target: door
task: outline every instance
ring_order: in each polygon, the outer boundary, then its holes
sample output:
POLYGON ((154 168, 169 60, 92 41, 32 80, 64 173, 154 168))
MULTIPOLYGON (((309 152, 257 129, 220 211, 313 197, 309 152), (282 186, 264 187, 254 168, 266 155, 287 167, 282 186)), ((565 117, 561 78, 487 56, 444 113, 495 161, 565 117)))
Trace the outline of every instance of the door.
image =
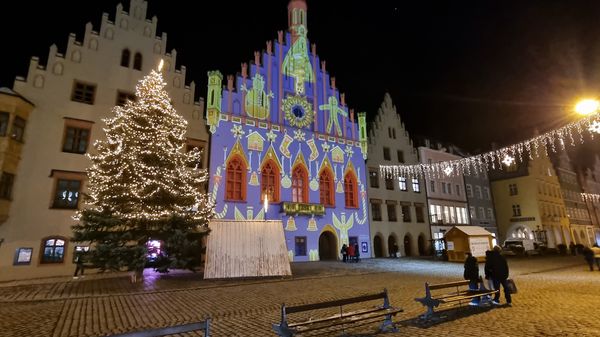
POLYGON ((410 235, 406 234, 404 238, 404 246, 405 256, 412 256, 411 239, 410 235))
POLYGON ((337 247, 337 242, 336 238, 334 234, 328 231, 324 231, 319 238, 319 256, 320 260, 338 260, 337 247))

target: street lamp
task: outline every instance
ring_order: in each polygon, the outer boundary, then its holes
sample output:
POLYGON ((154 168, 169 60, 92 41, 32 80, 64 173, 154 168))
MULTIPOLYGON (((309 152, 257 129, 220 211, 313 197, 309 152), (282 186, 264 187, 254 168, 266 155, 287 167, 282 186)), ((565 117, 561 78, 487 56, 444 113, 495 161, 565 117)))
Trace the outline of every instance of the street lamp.
POLYGON ((584 99, 582 100, 576 104, 575 108, 575 112, 576 112, 581 115, 589 115, 593 113, 597 112, 600 107, 600 103, 598 100, 594 99, 584 99))

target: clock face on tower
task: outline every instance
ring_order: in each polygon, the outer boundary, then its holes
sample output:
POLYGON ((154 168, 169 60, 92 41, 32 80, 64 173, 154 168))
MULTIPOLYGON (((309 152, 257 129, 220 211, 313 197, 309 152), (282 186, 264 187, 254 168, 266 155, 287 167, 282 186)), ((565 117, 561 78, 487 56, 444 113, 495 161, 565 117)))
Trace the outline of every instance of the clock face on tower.
POLYGON ((302 128, 310 125, 313 121, 314 117, 314 113, 310 104, 307 100, 302 97, 298 96, 289 96, 283 100, 282 108, 285 114, 285 117, 288 122, 290 126, 302 128))

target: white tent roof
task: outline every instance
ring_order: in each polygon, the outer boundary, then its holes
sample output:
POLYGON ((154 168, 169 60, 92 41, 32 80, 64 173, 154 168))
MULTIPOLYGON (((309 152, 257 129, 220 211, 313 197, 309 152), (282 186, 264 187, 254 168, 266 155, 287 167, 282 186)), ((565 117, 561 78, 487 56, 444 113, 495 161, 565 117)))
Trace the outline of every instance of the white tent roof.
POLYGON ((490 236, 493 234, 488 231, 482 227, 476 226, 454 226, 452 229, 447 232, 448 233, 455 229, 456 229, 470 236, 490 236))

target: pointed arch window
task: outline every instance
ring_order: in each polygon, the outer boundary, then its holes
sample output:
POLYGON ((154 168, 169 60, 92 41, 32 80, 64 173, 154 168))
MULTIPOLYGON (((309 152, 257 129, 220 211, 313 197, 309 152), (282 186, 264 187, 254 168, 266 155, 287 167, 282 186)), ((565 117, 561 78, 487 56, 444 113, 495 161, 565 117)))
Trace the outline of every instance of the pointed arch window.
POLYGON ((128 49, 124 49, 122 52, 121 59, 121 66, 125 67, 129 67, 130 59, 130 52, 128 49))
POLYGON ((226 199, 230 201, 246 201, 246 185, 245 176, 246 168, 244 162, 238 156, 234 156, 227 164, 226 177, 226 199))
POLYGON ((325 169, 320 172, 319 178, 320 203, 325 206, 329 206, 331 207, 335 206, 334 184, 333 177, 330 169, 325 169))
POLYGON ((358 208, 358 193, 356 177, 352 172, 348 172, 344 178, 344 184, 345 204, 346 208, 358 208))
POLYGON ((298 165, 294 167, 292 174, 292 202, 304 203, 308 203, 308 176, 307 171, 305 167, 301 165, 298 165))
POLYGON ((134 57, 133 69, 137 70, 141 70, 142 66, 142 57, 141 53, 137 52, 134 57))
POLYGON ((280 186, 280 174, 279 170, 277 166, 272 160, 268 160, 263 166, 261 172, 261 201, 264 201, 264 195, 267 194, 269 203, 279 202, 280 186))

